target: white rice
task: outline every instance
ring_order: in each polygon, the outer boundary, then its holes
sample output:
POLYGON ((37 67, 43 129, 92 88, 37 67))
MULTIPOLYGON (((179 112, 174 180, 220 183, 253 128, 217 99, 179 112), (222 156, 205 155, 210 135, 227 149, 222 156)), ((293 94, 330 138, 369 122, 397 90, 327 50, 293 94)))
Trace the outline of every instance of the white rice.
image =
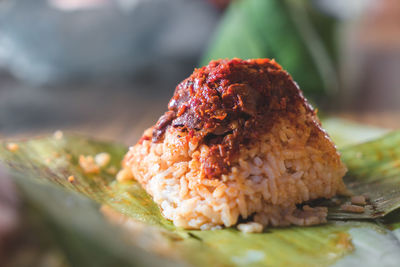
MULTIPOLYGON (((303 117, 294 126, 292 121, 285 119, 276 122, 270 131, 240 150, 239 159, 231 165, 230 173, 210 179, 204 177, 201 160, 207 160, 209 147, 204 144, 198 144, 173 127, 168 128, 161 143, 156 143, 146 140, 130 149, 125 159, 125 166, 131 170, 134 176, 160 207, 163 215, 177 226, 192 229, 211 229, 222 225, 228 227, 235 225, 239 218, 252 220, 264 226, 311 225, 325 222, 327 213, 326 208, 312 208, 305 206, 301 209, 296 208, 296 204, 321 197, 330 198, 345 190, 342 178, 346 171, 333 144, 327 136, 308 119, 303 117)), ((145 136, 151 136, 151 128, 145 132, 145 136)), ((246 225, 239 228, 248 230, 246 225)))

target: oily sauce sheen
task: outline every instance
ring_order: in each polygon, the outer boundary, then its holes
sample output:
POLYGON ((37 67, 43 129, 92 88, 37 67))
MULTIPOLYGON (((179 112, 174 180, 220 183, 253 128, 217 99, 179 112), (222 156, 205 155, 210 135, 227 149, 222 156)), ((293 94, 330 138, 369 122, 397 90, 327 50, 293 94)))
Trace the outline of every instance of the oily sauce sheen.
POLYGON ((168 110, 158 121, 153 130, 152 141, 157 142, 161 141, 167 128, 174 127, 205 144, 209 146, 210 150, 207 160, 202 163, 206 177, 217 177, 228 172, 232 162, 237 158, 241 146, 246 146, 261 134, 266 132, 280 116, 291 117, 295 118, 295 113, 299 110, 299 106, 303 106, 306 112, 313 112, 312 108, 307 104, 298 87, 289 74, 280 67, 274 60, 264 59, 255 59, 249 60, 233 59, 212 61, 209 65, 195 70, 193 74, 177 86, 174 95, 168 105, 168 110))

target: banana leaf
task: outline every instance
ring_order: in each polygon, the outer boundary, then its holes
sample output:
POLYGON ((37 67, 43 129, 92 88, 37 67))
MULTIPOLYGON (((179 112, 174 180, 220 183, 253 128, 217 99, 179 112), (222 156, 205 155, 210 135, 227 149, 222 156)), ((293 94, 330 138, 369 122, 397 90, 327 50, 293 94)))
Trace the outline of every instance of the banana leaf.
POLYGON ((336 117, 329 117, 322 120, 322 124, 323 128, 327 131, 337 147, 340 149, 348 146, 362 143, 376 139, 390 132, 390 130, 383 128, 356 123, 352 121, 336 117))
POLYGON ((336 219, 366 219, 382 217, 399 208, 400 206, 400 132, 392 132, 376 140, 342 149, 342 158, 349 170, 345 178, 345 182, 350 191, 357 195, 364 195, 369 199, 370 205, 368 205, 365 212, 361 214, 353 213, 346 213, 335 207, 330 210, 329 218, 336 219))
MULTIPOLYGON (((108 167, 119 168, 121 159, 127 150, 125 146, 109 142, 98 141, 78 135, 65 135, 60 139, 52 136, 20 142, 16 142, 18 150, 12 152, 7 149, 7 141, 0 144, 0 161, 10 168, 24 193, 51 222, 54 235, 66 251, 66 256, 72 266, 177 266, 181 265, 206 266, 351 266, 356 262, 365 266, 376 266, 378 258, 381 266, 392 266, 400 261, 400 247, 394 231, 390 231, 385 226, 374 222, 340 221, 331 221, 327 224, 313 227, 270 228, 260 234, 244 234, 232 228, 212 231, 189 231, 178 228, 162 217, 158 208, 148 195, 136 182, 116 183, 113 175, 108 173, 108 167), (87 174, 78 166, 79 155, 95 155, 105 151, 111 155, 111 162, 97 174, 87 174), (71 175, 75 177, 74 181, 68 180, 71 175)), ((400 133, 393 133, 376 141, 342 149, 342 155, 349 167, 352 180, 362 185, 372 182, 381 183, 376 177, 381 169, 395 175, 389 163, 395 161, 400 133), (384 159, 382 167, 379 163, 378 159, 384 159), (363 152, 364 157, 353 157, 363 152), (371 165, 375 166, 376 171, 371 170, 371 165)), ((371 194, 371 203, 375 205, 381 216, 398 207, 396 194, 383 195, 371 194)), ((400 191, 400 184, 392 177, 385 175, 381 184, 390 185, 393 191, 400 191)), ((381 187, 377 186, 372 189, 378 193, 381 187)), ((376 213, 367 218, 376 218, 376 213)))
POLYGON ((205 66, 211 60, 215 59, 236 57, 243 58, 258 58, 263 57, 274 58, 288 70, 304 91, 306 96, 315 100, 327 95, 334 95, 338 90, 338 81, 335 60, 337 58, 334 43, 336 21, 322 14, 312 6, 312 1, 304 0, 270 0, 266 1, 254 0, 235 0, 224 15, 200 64, 205 66))

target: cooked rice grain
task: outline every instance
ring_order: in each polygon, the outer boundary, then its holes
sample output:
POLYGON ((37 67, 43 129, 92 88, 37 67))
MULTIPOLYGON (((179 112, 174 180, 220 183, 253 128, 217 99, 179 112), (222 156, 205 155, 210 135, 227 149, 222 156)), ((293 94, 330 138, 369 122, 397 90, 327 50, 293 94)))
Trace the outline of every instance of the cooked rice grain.
MULTIPOLYGON (((204 144, 197 144, 173 127, 168 128, 162 142, 156 144, 147 139, 131 148, 125 159, 125 166, 131 169, 134 176, 161 208, 163 215, 177 226, 194 229, 209 229, 221 225, 228 227, 237 224, 239 217, 246 218, 254 215, 254 221, 264 226, 308 225, 326 222, 327 208, 313 208, 306 206, 301 209, 296 208, 296 204, 321 197, 330 198, 345 190, 342 178, 346 171, 333 144, 322 130, 315 130, 307 124, 307 119, 303 114, 295 125, 289 120, 283 118, 273 126, 270 131, 248 145, 241 147, 238 160, 232 165, 229 173, 210 179, 204 176, 201 162, 206 159, 209 147, 204 144)), ((151 138, 151 129, 144 134, 151 138)))
POLYGON ((341 205, 341 210, 349 212, 358 213, 363 213, 365 210, 365 208, 361 206, 349 204, 345 204, 341 205))
POLYGON ((237 229, 244 233, 257 233, 262 232, 263 228, 263 225, 259 223, 253 222, 247 222, 249 223, 239 224, 238 223, 237 229))
POLYGON ((366 201, 365 197, 361 195, 356 195, 358 196, 352 196, 351 199, 351 203, 357 205, 366 205, 366 201))

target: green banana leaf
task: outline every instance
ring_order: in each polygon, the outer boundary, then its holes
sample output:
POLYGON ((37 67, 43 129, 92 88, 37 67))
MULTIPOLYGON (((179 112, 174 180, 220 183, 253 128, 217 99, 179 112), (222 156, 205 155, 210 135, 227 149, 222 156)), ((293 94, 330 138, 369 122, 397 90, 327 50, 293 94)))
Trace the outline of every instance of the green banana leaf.
MULTIPOLYGON (((310 227, 271 228, 260 234, 244 234, 234 229, 228 229, 209 231, 188 231, 175 227, 161 216, 159 209, 147 194, 136 182, 116 183, 113 176, 106 171, 110 167, 119 168, 121 160, 127 149, 122 145, 106 142, 97 141, 77 135, 67 135, 60 140, 52 136, 17 143, 19 149, 13 152, 9 151, 5 142, 0 145, 0 160, 11 169, 24 193, 51 222, 53 233, 66 252, 66 256, 72 266, 175 266, 182 265, 205 266, 305 266, 350 266, 355 262, 369 266, 376 266, 376 259, 381 259, 380 266, 393 266, 400 261, 400 248, 395 227, 400 220, 392 222, 389 230, 383 225, 372 222, 360 222, 352 221, 344 222, 332 221, 325 225, 310 227), (79 155, 93 155, 107 151, 112 157, 111 163, 98 174, 85 174, 78 164, 79 155), (99 211, 102 204, 102 211, 107 211, 107 220, 99 211), (75 181, 69 183, 68 176, 75 176, 75 181), (110 210, 118 215, 110 215, 110 210), (110 224, 109 220, 119 224, 110 224)), ((367 185, 374 210, 379 213, 364 214, 360 217, 375 218, 398 208, 400 185, 396 180, 393 165, 396 161, 397 146, 400 141, 400 133, 396 132, 372 142, 342 149, 342 156, 349 168, 351 182, 355 181, 362 186, 375 183, 372 191, 367 185), (386 190, 389 184, 392 192, 386 196, 387 191, 379 194, 380 189, 386 190), (380 171, 388 174, 379 179, 380 171), (357 157, 358 153, 363 153, 363 157, 357 157)), ((346 214, 338 210, 335 216, 346 214)))
POLYGON ((322 120, 322 124, 323 128, 327 131, 337 147, 340 149, 348 146, 362 143, 376 139, 390 132, 388 129, 371 126, 358 123, 348 120, 336 117, 329 117, 322 120))
POLYGON ((330 214, 330 218, 337 219, 351 219, 374 218, 381 217, 395 210, 400 207, 400 132, 393 132, 382 137, 376 140, 342 149, 342 158, 348 167, 349 171, 345 178, 346 185, 355 195, 365 195, 371 200, 366 212, 362 214, 350 213, 345 213, 336 208, 332 209, 330 214))
POLYGON ((200 64, 205 66, 211 60, 215 59, 236 57, 243 58, 273 58, 288 70, 299 84, 306 96, 316 100, 325 95, 334 95, 338 90, 338 80, 335 64, 336 54, 334 44, 336 21, 318 12, 312 5, 312 1, 304 0, 270 0, 266 1, 254 0, 235 0, 224 15, 200 64))

